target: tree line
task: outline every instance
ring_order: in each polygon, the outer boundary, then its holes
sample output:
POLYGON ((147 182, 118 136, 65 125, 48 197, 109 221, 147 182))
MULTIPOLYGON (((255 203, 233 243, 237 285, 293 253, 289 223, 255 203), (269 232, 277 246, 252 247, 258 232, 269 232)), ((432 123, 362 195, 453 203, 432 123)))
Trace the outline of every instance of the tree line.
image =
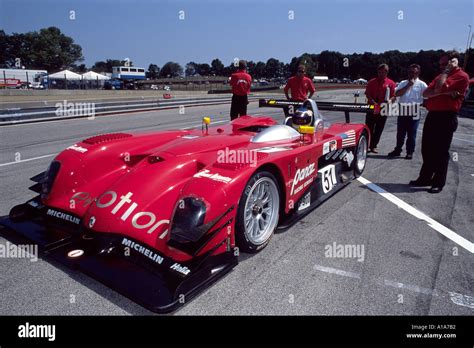
MULTIPOLYGON (((395 50, 378 53, 365 52, 361 53, 344 54, 340 52, 326 50, 319 53, 305 53, 300 56, 292 58, 290 62, 286 63, 270 57, 266 62, 247 60, 248 71, 254 79, 286 79, 295 73, 298 65, 305 64, 308 77, 318 75, 327 76, 332 79, 348 78, 353 80, 359 78, 367 79, 376 75, 376 67, 382 63, 387 63, 390 68, 389 77, 396 81, 406 78, 407 68, 410 64, 415 63, 421 65, 421 78, 427 81, 431 80, 439 73, 438 60, 443 50, 421 50, 417 52, 402 52, 395 50)), ((95 62, 89 69, 85 64, 81 63, 84 59, 80 45, 76 44, 72 38, 65 35, 57 27, 48 27, 35 32, 7 34, 0 29, 0 66, 4 68, 13 68, 44 69, 52 72, 68 68, 80 73, 90 70, 98 72, 112 72, 112 67, 125 65, 125 61, 118 59, 109 59, 95 62)), ((190 76, 228 76, 236 70, 234 60, 226 66, 220 59, 216 58, 209 63, 199 63, 192 61, 183 66, 176 62, 167 62, 161 68, 156 64, 149 64, 146 74, 149 79, 190 76)), ((470 49, 471 58, 468 63, 466 70, 469 75, 474 76, 474 50, 470 49)))

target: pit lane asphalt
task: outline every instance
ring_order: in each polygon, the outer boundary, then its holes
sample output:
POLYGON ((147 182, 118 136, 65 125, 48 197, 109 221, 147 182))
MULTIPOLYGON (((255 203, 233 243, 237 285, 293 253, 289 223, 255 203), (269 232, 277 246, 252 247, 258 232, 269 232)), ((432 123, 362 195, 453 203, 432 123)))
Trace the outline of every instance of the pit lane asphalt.
MULTIPOLYGON (((228 275, 178 311, 177 315, 212 315, 261 314, 298 315, 303 314, 328 315, 472 315, 474 311, 473 255, 432 228, 371 190, 358 181, 354 181, 290 229, 275 235, 265 249, 254 255, 242 254, 239 265, 228 275), (325 246, 334 244, 364 246, 365 256, 362 263, 353 258, 330 258, 325 256, 325 246)), ((0 315, 103 315, 152 314, 145 309, 83 274, 71 271, 52 261, 41 259, 37 262, 21 259, 0 258, 0 315)), ((389 160, 385 156, 395 144, 396 118, 388 120, 380 145, 380 154, 370 156, 363 176, 467 239, 473 241, 474 125, 471 119, 460 119, 451 150, 458 158, 450 163, 447 186, 436 196, 407 186, 408 181, 416 178, 421 164, 420 132, 414 159, 409 161, 402 158, 389 160)), ((98 133, 122 131, 143 131, 198 126, 203 115, 211 115, 214 122, 228 121, 228 105, 187 108, 183 116, 176 110, 169 110, 84 119, 15 126, 0 127, 0 165, 15 161, 15 154, 19 153, 23 160, 56 153, 81 139, 98 133)), ((32 197, 28 178, 44 170, 53 156, 0 166, 0 216, 7 215, 10 208, 32 197)), ((281 121, 283 117, 280 111, 273 109, 259 109, 256 103, 250 103, 249 114, 270 115, 281 121)), ((349 91, 319 93, 324 100, 353 101, 349 91)), ((343 113, 325 112, 325 117, 332 122, 343 120, 343 113)), ((363 122, 363 114, 352 114, 352 122, 363 122)), ((0 230, 0 243, 7 243, 0 230)))

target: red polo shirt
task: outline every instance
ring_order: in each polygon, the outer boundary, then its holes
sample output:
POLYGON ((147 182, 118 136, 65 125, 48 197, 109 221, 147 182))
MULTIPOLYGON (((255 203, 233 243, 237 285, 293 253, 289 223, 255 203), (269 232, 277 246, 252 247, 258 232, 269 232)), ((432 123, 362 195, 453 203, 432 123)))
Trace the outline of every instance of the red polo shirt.
POLYGON ((313 83, 309 77, 303 76, 304 77, 292 76, 288 81, 284 89, 285 93, 288 93, 288 90, 291 90, 291 99, 295 101, 306 101, 308 94, 308 92, 313 93, 315 92, 315 88, 313 83))
POLYGON ((366 97, 374 99, 377 103, 381 103, 385 102, 386 88, 389 87, 390 89, 390 98, 394 96, 396 86, 395 82, 388 78, 387 77, 381 80, 377 77, 370 80, 367 85, 365 93, 366 97))
POLYGON ((232 88, 232 93, 235 95, 243 96, 249 94, 252 80, 251 76, 243 70, 238 70, 237 72, 232 74, 231 77, 230 84, 232 88))
MULTIPOLYGON (((451 92, 456 91, 460 93, 459 97, 454 99, 449 95, 441 95, 430 98, 424 103, 428 111, 453 111, 458 112, 462 105, 465 93, 469 85, 469 77, 462 69, 458 68, 453 70, 449 73, 445 82, 442 86, 441 92, 451 92)), ((429 89, 435 89, 436 84, 441 75, 438 75, 428 86, 429 89)))

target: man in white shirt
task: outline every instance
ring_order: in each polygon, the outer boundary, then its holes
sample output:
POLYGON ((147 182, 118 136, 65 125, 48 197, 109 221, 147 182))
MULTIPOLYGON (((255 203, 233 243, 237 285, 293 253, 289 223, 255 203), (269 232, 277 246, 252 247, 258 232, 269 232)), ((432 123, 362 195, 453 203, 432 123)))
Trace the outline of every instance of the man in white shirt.
POLYGON ((409 66, 408 76, 408 80, 404 80, 396 87, 395 96, 399 98, 399 110, 407 111, 404 113, 400 113, 397 120, 397 143, 395 149, 387 155, 391 158, 400 156, 406 138, 406 155, 405 159, 412 159, 415 148, 416 138, 420 114, 420 108, 423 102, 423 93, 428 85, 417 77, 420 75, 420 66, 417 64, 413 64, 409 66))

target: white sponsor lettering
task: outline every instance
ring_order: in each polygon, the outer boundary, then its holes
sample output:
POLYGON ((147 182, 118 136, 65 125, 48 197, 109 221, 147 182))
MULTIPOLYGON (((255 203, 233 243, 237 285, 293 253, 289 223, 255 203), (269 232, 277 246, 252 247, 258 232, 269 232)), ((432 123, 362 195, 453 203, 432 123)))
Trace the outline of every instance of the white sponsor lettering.
POLYGON ((69 214, 54 210, 49 208, 47 212, 48 217, 49 216, 52 216, 63 220, 71 222, 78 225, 80 224, 80 219, 69 214))
POLYGON ((329 160, 331 157, 334 161, 334 159, 338 158, 346 162, 350 168, 352 162, 354 158, 354 155, 352 151, 348 151, 344 149, 337 149, 339 150, 328 153, 325 157, 326 160, 329 160))
POLYGON ((91 204, 93 201, 92 197, 90 197, 89 193, 85 192, 76 192, 71 198, 71 202, 72 202, 76 203, 76 199, 78 201, 83 201, 83 206, 85 207, 91 204))
POLYGON ((175 263, 169 268, 176 271, 184 275, 187 275, 190 271, 187 267, 183 266, 178 263, 175 263))
POLYGON ((211 175, 210 170, 207 170, 207 169, 197 173, 192 177, 199 178, 208 178, 212 180, 221 182, 228 183, 232 181, 232 178, 222 176, 216 173, 212 174, 211 175))
POLYGON ((164 260, 164 258, 158 254, 144 246, 134 242, 133 241, 123 237, 122 244, 134 250, 155 262, 161 265, 164 260))
POLYGON ((299 183, 307 178, 315 172, 315 163, 313 163, 302 169, 298 169, 295 174, 295 176, 293 180, 293 183, 290 194, 291 195, 295 194, 295 188, 299 183))
POLYGON ((113 204, 117 198, 117 193, 116 193, 113 191, 108 191, 104 193, 97 199, 96 206, 99 208, 105 208, 113 204), (111 200, 106 203, 104 203, 102 202, 103 198, 107 196, 107 195, 111 195, 111 200))
MULTIPOLYGON (((118 195, 115 191, 107 191, 98 197, 95 203, 98 208, 105 208, 113 206, 111 213, 115 215, 122 209, 122 214, 120 218, 122 221, 126 221, 139 205, 131 200, 133 193, 129 191, 126 195, 121 195, 119 200, 117 203, 118 195), (127 205, 129 205, 127 209, 124 211, 127 205)), ((149 228, 146 233, 150 234, 162 225, 169 224, 169 220, 159 220, 158 222, 155 213, 142 211, 143 212, 137 212, 132 216, 131 223, 134 228, 141 229, 146 229, 149 228)), ((87 192, 78 192, 73 195, 71 199, 73 201, 77 200, 85 202, 84 207, 94 201, 87 192)), ((96 217, 94 216, 90 218, 89 223, 90 228, 92 228, 96 221, 96 217)))
POLYGON ((311 192, 308 192, 302 199, 299 204, 298 208, 298 212, 299 211, 303 210, 310 206, 311 192))
POLYGON ((132 226, 138 229, 142 229, 150 227, 154 222, 155 222, 156 218, 154 214, 150 212, 140 212, 136 214, 135 214, 133 218, 132 219, 132 226), (149 221, 143 224, 139 224, 138 221, 139 218, 143 216, 147 216, 149 219, 149 221))
MULTIPOLYGON (((325 159, 328 160, 331 158, 334 160, 344 151, 346 150, 340 149, 339 150, 331 152, 325 156, 325 159)), ((344 157, 342 156, 339 158, 341 159, 344 157)))
POLYGON ((354 158, 354 156, 352 152, 353 151, 349 151, 343 159, 343 160, 347 162, 348 166, 350 167, 352 162, 354 158))
POLYGON ((73 150, 81 153, 84 153, 88 151, 88 149, 82 147, 77 145, 78 144, 75 144, 70 146, 67 149, 73 150))

